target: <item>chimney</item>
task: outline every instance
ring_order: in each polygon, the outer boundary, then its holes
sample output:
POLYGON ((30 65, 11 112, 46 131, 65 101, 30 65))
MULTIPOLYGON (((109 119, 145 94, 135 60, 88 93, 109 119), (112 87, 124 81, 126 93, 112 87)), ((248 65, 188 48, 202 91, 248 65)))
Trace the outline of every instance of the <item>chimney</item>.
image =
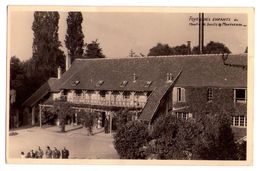
POLYGON ((70 68, 71 64, 71 59, 68 53, 66 55, 66 71, 70 68))
POLYGON ((202 54, 203 54, 204 39, 204 13, 199 13, 199 53, 202 54))
POLYGON ((172 82, 173 76, 172 78, 172 73, 167 73, 167 82, 172 82))
POLYGON ((171 81, 170 80, 170 73, 167 73, 167 82, 171 81))
POLYGON ((135 83, 137 78, 136 79, 136 74, 134 72, 133 77, 133 83, 135 83))
POLYGON ((187 41, 187 54, 191 54, 191 41, 187 41))
POLYGON ((57 78, 60 79, 61 77, 61 67, 59 65, 58 69, 57 78))

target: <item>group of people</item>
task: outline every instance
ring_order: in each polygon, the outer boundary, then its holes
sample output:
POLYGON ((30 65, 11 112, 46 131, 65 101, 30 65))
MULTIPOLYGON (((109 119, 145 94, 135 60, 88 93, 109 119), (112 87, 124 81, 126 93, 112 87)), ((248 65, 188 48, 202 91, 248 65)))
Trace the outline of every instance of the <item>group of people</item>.
MULTIPOLYGON (((61 151, 59 150, 55 147, 54 148, 52 151, 48 145, 45 152, 45 158, 50 159, 60 159, 60 158, 64 159, 68 159, 69 157, 69 150, 65 149, 67 148, 65 146, 61 151)), ((25 155, 25 154, 22 150, 21 154, 21 158, 34 158, 39 159, 43 158, 44 154, 44 153, 40 146, 39 145, 38 150, 32 150, 25 155)))

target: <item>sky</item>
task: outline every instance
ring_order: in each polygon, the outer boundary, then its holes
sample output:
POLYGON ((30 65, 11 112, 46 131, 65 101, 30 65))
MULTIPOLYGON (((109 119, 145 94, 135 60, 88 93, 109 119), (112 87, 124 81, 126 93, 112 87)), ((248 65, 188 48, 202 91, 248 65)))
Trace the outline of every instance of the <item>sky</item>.
MULTIPOLYGON (((84 42, 89 43, 97 38, 105 56, 109 58, 118 58, 127 57, 131 49, 138 54, 141 53, 147 55, 150 48, 154 47, 157 43, 166 43, 171 46, 175 46, 188 43, 186 42, 191 40, 191 46, 196 46, 198 43, 198 26, 190 25, 197 23, 191 19, 198 17, 198 13, 136 13, 138 12, 133 13, 121 12, 122 13, 104 12, 100 13, 94 12, 82 12, 83 18, 82 26, 84 35, 85 35, 84 42)), ((243 53, 247 45, 247 15, 243 14, 207 14, 206 12, 205 17, 210 19, 209 24, 220 23, 224 22, 233 24, 236 23, 242 24, 242 26, 205 26, 205 37, 204 41, 206 45, 210 41, 222 42, 230 49, 232 53, 243 53), (213 21, 213 18, 231 19, 229 21, 213 21)), ((33 21, 33 11, 12 11, 9 15, 10 29, 10 56, 16 56, 22 60, 29 59, 32 55, 32 51, 33 33, 31 28, 33 21)), ((62 49, 66 52, 64 40, 66 32, 67 26, 66 24, 67 12, 60 12, 59 29, 59 38, 63 46, 62 49)))

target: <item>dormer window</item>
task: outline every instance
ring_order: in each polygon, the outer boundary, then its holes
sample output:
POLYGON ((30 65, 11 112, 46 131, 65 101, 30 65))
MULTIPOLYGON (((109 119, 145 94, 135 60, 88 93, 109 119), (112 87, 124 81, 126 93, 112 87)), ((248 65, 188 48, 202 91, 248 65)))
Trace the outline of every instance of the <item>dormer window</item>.
POLYGON ((152 81, 146 81, 145 85, 143 86, 147 88, 150 87, 151 83, 152 85, 152 81))
POLYGON ((126 81, 122 81, 120 85, 120 87, 125 87, 128 83, 128 81, 124 80, 126 81))
POLYGON ((76 86, 81 82, 79 80, 75 80, 77 81, 74 81, 71 85, 75 87, 76 86))
POLYGON ((105 82, 103 80, 99 80, 96 84, 97 87, 99 87, 105 82))

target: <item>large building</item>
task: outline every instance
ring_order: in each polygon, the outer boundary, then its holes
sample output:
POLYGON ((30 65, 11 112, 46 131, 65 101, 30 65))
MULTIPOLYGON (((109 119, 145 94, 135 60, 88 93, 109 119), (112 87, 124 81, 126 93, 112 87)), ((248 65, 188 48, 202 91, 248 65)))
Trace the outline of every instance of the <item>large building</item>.
MULTIPOLYGON (((152 125, 155 119, 160 115, 170 113, 175 114, 179 117, 186 119, 190 117, 196 117, 195 114, 196 109, 203 108, 205 114, 210 113, 212 106, 219 106, 231 110, 232 124, 234 128, 241 129, 245 132, 247 124, 247 54, 231 55, 202 54, 202 55, 165 56, 141 58, 94 59, 76 59, 63 75, 59 69, 57 78, 51 78, 26 100, 22 105, 26 108, 24 119, 33 125, 37 123, 42 124, 41 118, 43 114, 42 109, 45 107, 50 107, 55 100, 62 100, 70 103, 77 109, 81 109, 88 110, 92 112, 98 112, 100 116, 99 126, 104 126, 104 121, 106 117, 110 122, 110 129, 112 129, 112 121, 118 110, 127 108, 133 113, 135 118, 152 125)), ((77 122, 77 114, 75 111, 75 116, 72 122, 77 122)))

